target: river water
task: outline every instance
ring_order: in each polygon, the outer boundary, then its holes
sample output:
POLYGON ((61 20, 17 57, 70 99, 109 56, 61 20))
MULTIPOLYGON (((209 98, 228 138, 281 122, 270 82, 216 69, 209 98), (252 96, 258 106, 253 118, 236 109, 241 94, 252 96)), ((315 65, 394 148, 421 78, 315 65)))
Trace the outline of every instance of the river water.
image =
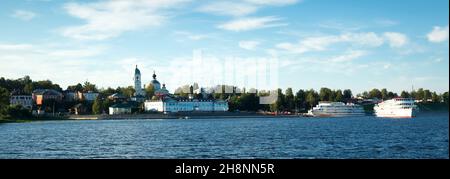
POLYGON ((340 159, 371 158, 449 158, 449 116, 447 112, 438 114, 424 114, 412 119, 383 119, 370 116, 365 117, 343 118, 269 118, 215 119, 161 120, 109 120, 87 121, 50 121, 23 123, 12 123, 0 124, 0 158, 76 158, 148 158, 152 159, 183 158, 238 158, 242 159, 255 158, 273 159, 280 158, 336 158, 340 159))

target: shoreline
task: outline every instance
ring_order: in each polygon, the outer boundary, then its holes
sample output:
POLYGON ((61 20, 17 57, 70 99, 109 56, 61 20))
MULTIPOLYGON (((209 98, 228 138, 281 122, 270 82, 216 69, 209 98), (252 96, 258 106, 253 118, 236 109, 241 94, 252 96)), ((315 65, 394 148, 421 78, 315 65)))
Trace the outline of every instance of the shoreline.
MULTIPOLYGON (((60 121, 67 120, 71 121, 84 120, 134 120, 169 119, 181 119, 179 120, 188 119, 225 119, 248 118, 315 118, 310 116, 298 115, 273 115, 254 113, 243 113, 239 114, 233 113, 221 113, 223 114, 215 113, 194 113, 172 114, 159 114, 135 114, 113 115, 71 115, 63 117, 41 117, 26 119, 0 119, 0 124, 5 123, 23 123, 43 121, 60 121)), ((425 111, 420 113, 424 115, 437 114, 449 114, 449 111, 425 111)))

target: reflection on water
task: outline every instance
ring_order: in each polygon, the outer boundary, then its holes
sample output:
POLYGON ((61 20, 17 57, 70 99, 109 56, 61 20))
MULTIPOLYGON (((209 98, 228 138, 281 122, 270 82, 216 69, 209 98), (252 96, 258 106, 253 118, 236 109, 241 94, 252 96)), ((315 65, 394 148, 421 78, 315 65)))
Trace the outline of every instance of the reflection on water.
POLYGON ((411 119, 382 119, 371 117, 343 118, 255 119, 206 119, 174 120, 137 120, 83 121, 54 121, 23 123, 0 124, 0 158, 448 158, 448 113, 437 115, 426 115, 411 119))

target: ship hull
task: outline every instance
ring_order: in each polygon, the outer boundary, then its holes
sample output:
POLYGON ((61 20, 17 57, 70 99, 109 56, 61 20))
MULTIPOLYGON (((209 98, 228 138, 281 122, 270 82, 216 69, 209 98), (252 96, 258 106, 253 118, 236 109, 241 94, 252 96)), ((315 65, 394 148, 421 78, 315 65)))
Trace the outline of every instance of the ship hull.
POLYGON ((412 109, 379 109, 375 111, 375 115, 378 117, 385 118, 411 118, 416 117, 416 110, 412 109))
POLYGON ((314 117, 355 117, 364 116, 367 114, 363 113, 327 113, 315 112, 313 111, 312 113, 314 117))

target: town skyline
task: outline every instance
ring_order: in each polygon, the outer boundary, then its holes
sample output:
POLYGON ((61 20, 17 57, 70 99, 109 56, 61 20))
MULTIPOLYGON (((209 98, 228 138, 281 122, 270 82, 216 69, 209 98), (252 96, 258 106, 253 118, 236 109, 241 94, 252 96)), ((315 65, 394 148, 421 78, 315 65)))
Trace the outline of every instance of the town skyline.
POLYGON ((217 86, 223 84, 251 88, 238 84, 221 82, 208 67, 225 64, 227 60, 246 61, 262 59, 276 59, 279 65, 277 87, 285 89, 291 86, 294 90, 326 87, 334 89, 351 89, 355 94, 375 88, 386 88, 399 94, 403 90, 424 88, 443 93, 449 90, 448 17, 448 1, 395 1, 386 6, 386 1, 367 2, 341 1, 282 0, 278 1, 267 0, 221 1, 168 0, 164 1, 55 1, 25 0, 3 2, 0 17, 1 27, 9 27, 0 29, 0 77, 15 79, 28 75, 34 80, 50 80, 64 88, 87 80, 101 88, 124 86, 132 86, 134 66, 138 65, 142 73, 142 84, 149 84, 154 70, 160 82, 165 83, 170 91, 187 84, 197 83, 206 87, 212 86, 200 84, 204 81, 215 81, 217 86), (191 79, 178 80, 190 69, 205 70, 201 80, 191 79), (196 51, 202 51, 203 68, 196 69, 188 63, 194 60, 196 51))

